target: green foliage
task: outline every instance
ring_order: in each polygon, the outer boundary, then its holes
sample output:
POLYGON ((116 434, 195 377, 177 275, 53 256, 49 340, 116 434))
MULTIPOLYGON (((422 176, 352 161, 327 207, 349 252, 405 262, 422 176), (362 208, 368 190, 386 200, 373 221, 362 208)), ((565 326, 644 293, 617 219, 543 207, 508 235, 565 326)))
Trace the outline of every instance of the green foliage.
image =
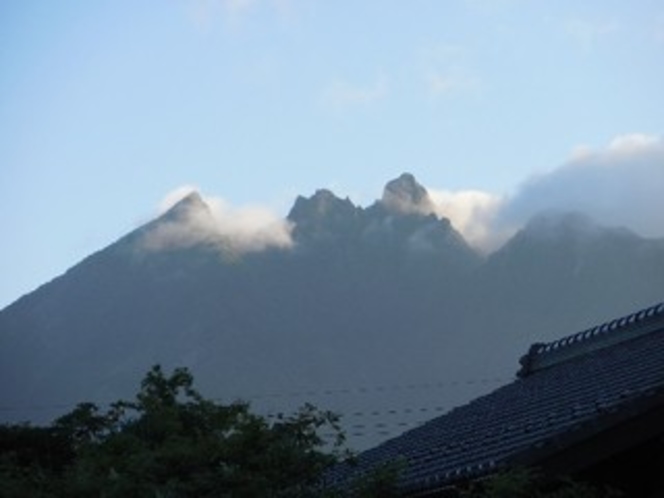
POLYGON ((322 473, 342 457, 343 436, 339 428, 337 415, 307 405, 294 415, 269 424, 265 419, 250 412, 248 404, 221 405, 205 399, 193 388, 193 378, 187 369, 177 369, 168 377, 158 365, 148 371, 134 402, 119 401, 104 412, 92 403, 82 403, 48 428, 34 428, 27 426, 4 427, 0 433, 2 449, 0 484, 4 496, 141 497, 303 497, 320 495, 317 485, 322 473), (322 429, 336 433, 336 440, 330 445, 319 436, 322 429))
MULTIPOLYGON (((187 369, 176 369, 168 376, 156 365, 147 374, 134 401, 118 401, 105 411, 91 403, 82 403, 48 427, 32 427, 28 425, 0 426, 0 495, 9 498, 37 497, 170 498, 207 497, 352 498, 399 497, 397 482, 404 462, 391 462, 360 478, 343 490, 324 489, 320 482, 325 471, 348 455, 343 449, 344 438, 336 415, 305 404, 295 415, 270 422, 251 412, 247 404, 238 402, 223 406, 204 398, 193 388, 193 377, 187 369), (325 441, 320 435, 322 431, 335 433, 334 442, 325 441)), ((571 481, 554 481, 530 470, 516 468, 472 484, 460 494, 464 498, 585 498, 618 497, 619 493, 571 481)))
POLYGON ((2 425, 0 429, 0 494, 5 498, 42 497, 52 496, 60 486, 60 476, 64 469, 74 460, 74 454, 68 439, 58 432, 51 428, 32 427, 28 425, 20 425, 12 426, 2 425))
POLYGON ((623 495, 619 491, 606 488, 601 489, 589 484, 577 482, 569 479, 563 479, 553 480, 528 468, 512 468, 485 480, 472 483, 469 489, 462 493, 462 498, 617 498, 623 495))
POLYGON ((405 465, 405 461, 393 461, 378 467, 368 474, 362 476, 349 487, 354 490, 350 495, 354 498, 369 498, 373 497, 388 498, 395 498, 401 495, 398 488, 398 478, 405 465))
MULTIPOLYGON (((147 374, 134 401, 118 401, 105 411, 91 403, 82 403, 48 427, 32 427, 28 425, 0 426, 0 495, 9 498, 37 497, 170 498, 207 497, 352 498, 399 497, 397 482, 404 462, 391 462, 360 478, 343 490, 324 489, 320 482, 325 471, 348 455, 343 449, 344 438, 336 415, 305 404, 295 415, 271 422, 251 412, 247 404, 238 402, 223 406, 204 398, 193 388, 193 376, 185 369, 176 369, 168 376, 156 365, 147 374), (334 442, 325 441, 320 435, 322 431, 335 433, 334 442)), ((516 468, 472 484, 460 494, 464 498, 585 498, 618 497, 619 493, 571 481, 554 481, 530 470, 516 468)))

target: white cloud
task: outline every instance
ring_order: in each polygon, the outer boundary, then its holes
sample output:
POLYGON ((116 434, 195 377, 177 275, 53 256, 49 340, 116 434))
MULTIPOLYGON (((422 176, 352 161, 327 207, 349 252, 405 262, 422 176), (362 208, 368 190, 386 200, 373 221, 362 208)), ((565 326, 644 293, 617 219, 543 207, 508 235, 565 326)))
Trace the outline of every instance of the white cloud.
POLYGON ((326 108, 334 110, 342 110, 351 107, 371 104, 384 99, 388 94, 388 83, 387 78, 384 74, 379 74, 371 85, 365 86, 357 86, 340 79, 334 81, 322 92, 322 103, 326 108))
POLYGON ((265 10, 274 14, 281 20, 292 20, 295 16, 295 0, 190 0, 190 13, 195 24, 204 31, 208 30, 220 19, 227 27, 236 30, 240 28, 246 20, 257 12, 265 10))
POLYGON ((470 8, 478 12, 486 14, 492 14, 499 13, 507 9, 509 9, 519 6, 517 5, 523 1, 521 0, 465 0, 465 4, 470 8))
POLYGON ((220 19, 230 26, 237 26, 241 19, 254 9, 259 0, 191 0, 189 5, 191 16, 196 26, 203 31, 208 31, 220 19))
MULTIPOLYGON (((235 254, 260 251, 270 247, 288 248, 292 244, 290 223, 263 206, 248 206, 234 207, 221 198, 205 196, 201 205, 194 203, 186 207, 180 216, 161 222, 145 235, 143 246, 149 250, 159 250, 191 247, 202 244, 215 247, 226 253, 235 254)), ((159 208, 162 213, 194 190, 191 186, 182 186, 167 194, 159 204, 159 208)))
MULTIPOLYGON (((509 196, 477 190, 456 191, 427 189, 432 202, 429 208, 438 216, 448 218, 471 245, 485 252, 495 250, 535 215, 548 211, 580 211, 606 226, 624 226, 646 237, 664 237, 664 137, 639 133, 616 136, 600 149, 585 145, 574 148, 566 162, 553 170, 530 178, 509 196)), ((233 252, 259 251, 269 247, 288 247, 292 246, 291 225, 268 209, 258 206, 233 207, 222 199, 205 197, 208 210, 191 210, 182 220, 165 224, 147 239, 147 246, 153 249, 188 246, 205 243, 233 252)), ((162 213, 183 196, 195 190, 193 186, 182 186, 167 195, 159 205, 162 213)))
POLYGON ((645 237, 664 237, 664 137, 636 133, 617 136, 601 149, 583 145, 573 149, 568 161, 549 172, 532 177, 526 181, 509 197, 476 190, 462 191, 428 190, 438 216, 447 217, 471 245, 485 252, 495 250, 533 217, 544 212, 583 212, 602 225, 628 228, 645 237))
POLYGON ((428 189, 429 195, 434 205, 435 213, 440 217, 448 218, 456 229, 461 233, 469 244, 485 252, 490 252, 502 244, 513 232, 498 231, 494 225, 494 219, 505 201, 503 197, 483 191, 475 190, 453 191, 428 189))
POLYGON ((158 204, 158 212, 160 215, 164 213, 170 209, 178 202, 190 194, 199 191, 198 187, 189 184, 185 184, 176 188, 170 192, 166 194, 158 204))
POLYGON ((220 4, 226 13, 233 16, 245 14, 257 4, 257 0, 220 0, 220 4))
POLYGON ((655 21, 655 25, 652 32, 655 42, 660 43, 664 43, 664 15, 659 15, 655 21))
POLYGON ((498 224, 521 225, 534 215, 543 211, 579 211, 587 214, 602 224, 610 226, 625 226, 644 236, 655 237, 664 237, 664 160, 664 139, 660 136, 641 134, 629 134, 616 137, 600 150, 586 146, 574 149, 568 162, 549 172, 529 179, 520 188, 505 204, 497 218, 498 224))
POLYGON ((445 72, 441 72, 432 70, 426 75, 426 80, 430 95, 436 97, 448 95, 457 93, 474 92, 478 91, 480 87, 480 79, 456 69, 445 72))
POLYGON ((564 25, 564 30, 569 37, 578 43, 585 51, 589 51, 602 39, 609 35, 613 34, 618 31, 618 23, 611 21, 592 21, 585 19, 573 18, 567 20, 564 25))
POLYGON ((441 97, 461 94, 476 93, 481 89, 481 80, 472 70, 468 51, 462 46, 451 44, 441 44, 422 51, 420 55, 420 62, 422 78, 429 95, 433 97, 441 97))
POLYGON ((621 155, 634 156, 643 153, 647 153, 658 148, 658 143, 661 147, 662 138, 654 135, 641 134, 636 133, 632 134, 622 135, 611 140, 608 146, 609 157, 612 155, 621 155))

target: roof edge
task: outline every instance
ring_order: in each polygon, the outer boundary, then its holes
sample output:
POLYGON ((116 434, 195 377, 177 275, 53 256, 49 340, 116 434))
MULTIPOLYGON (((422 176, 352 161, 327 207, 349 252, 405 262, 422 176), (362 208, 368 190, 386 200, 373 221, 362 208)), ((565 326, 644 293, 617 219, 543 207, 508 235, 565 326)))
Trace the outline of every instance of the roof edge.
POLYGON ((662 328, 664 321, 664 302, 657 304, 628 315, 607 322, 548 343, 536 343, 531 346, 527 354, 520 359, 521 368, 517 373, 517 377, 525 377, 535 372, 588 353, 643 336, 662 328))

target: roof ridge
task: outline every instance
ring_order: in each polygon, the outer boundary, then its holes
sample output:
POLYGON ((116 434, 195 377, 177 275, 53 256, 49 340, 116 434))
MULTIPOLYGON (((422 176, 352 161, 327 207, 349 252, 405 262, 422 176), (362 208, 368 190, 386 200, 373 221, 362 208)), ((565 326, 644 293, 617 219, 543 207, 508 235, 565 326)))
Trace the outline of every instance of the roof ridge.
POLYGON ((582 355, 639 337, 658 329, 657 324, 664 319, 664 301, 654 305, 635 312, 547 343, 534 343, 529 349, 528 353, 520 359, 521 368, 517 374, 520 377, 524 377, 537 371, 582 355))

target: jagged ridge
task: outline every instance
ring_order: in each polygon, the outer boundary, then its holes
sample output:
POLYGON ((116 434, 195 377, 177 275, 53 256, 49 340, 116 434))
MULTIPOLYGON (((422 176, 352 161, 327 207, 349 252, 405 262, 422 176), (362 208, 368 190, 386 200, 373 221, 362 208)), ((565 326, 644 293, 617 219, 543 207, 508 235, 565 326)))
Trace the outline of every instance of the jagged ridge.
MULTIPOLYGON (((530 343, 555 339, 557 335, 661 300, 664 287, 664 245, 600 228, 574 231, 574 240, 587 242, 570 244, 567 230, 552 231, 552 237, 534 237, 536 225, 529 226, 499 251, 485 260, 473 252, 448 221, 422 210, 392 209, 390 195, 419 207, 426 203, 426 190, 407 174, 388 184, 383 198, 365 209, 324 189, 297 199, 288 217, 294 223, 292 248, 275 248, 229 257, 218 247, 205 244, 182 246, 176 251, 146 251, 140 242, 146 233, 163 223, 179 222, 190 213, 205 210, 204 200, 193 193, 162 216, 81 262, 66 273, 0 312, 0 405, 17 408, 3 413, 8 417, 41 420, 60 414, 61 409, 29 411, 26 407, 37 405, 57 407, 83 400, 110 401, 130 393, 151 363, 191 367, 206 395, 228 399, 269 392, 318 392, 333 388, 414 384, 514 375, 514 361, 530 343)), ((260 409, 284 411, 307 400, 347 414, 365 410, 393 410, 396 406, 450 406, 476 395, 492 385, 461 383, 442 392, 382 390, 371 396, 304 399, 262 397, 255 401, 260 409)))

